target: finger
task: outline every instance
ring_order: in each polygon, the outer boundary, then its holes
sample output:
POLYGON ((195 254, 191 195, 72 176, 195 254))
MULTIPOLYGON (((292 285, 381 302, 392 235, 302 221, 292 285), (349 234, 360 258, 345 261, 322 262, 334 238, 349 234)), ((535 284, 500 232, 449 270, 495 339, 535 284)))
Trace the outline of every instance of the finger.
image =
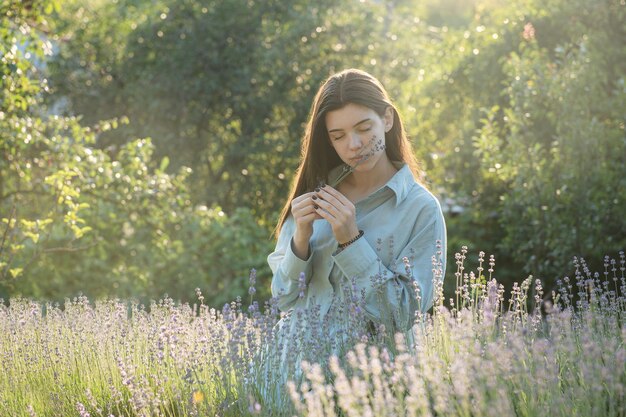
POLYGON ((314 207, 311 203, 310 205, 305 205, 300 207, 292 208, 292 215, 297 219, 301 217, 311 213, 315 213, 314 207))
POLYGON ((314 211, 314 212, 307 214, 299 218, 299 221, 303 223, 309 223, 313 221, 318 219, 322 219, 322 218, 319 214, 314 211))
POLYGON ((307 199, 310 199, 316 193, 312 192, 308 192, 296 197, 292 200, 292 206, 294 203, 297 204, 307 199))
POLYGON ((332 202, 324 200, 325 199, 319 199, 315 200, 317 205, 325 211, 331 215, 336 218, 340 216, 342 212, 342 211, 341 207, 336 207, 332 202))
POLYGON ((330 193, 324 189, 321 189, 318 193, 318 197, 334 206, 336 208, 340 210, 344 210, 349 207, 343 202, 330 193))
POLYGON ((315 210, 318 215, 323 219, 327 220, 330 224, 333 229, 336 223, 337 223, 337 219, 330 213, 320 206, 318 206, 315 210))
POLYGON ((327 185, 320 189, 321 190, 332 196, 339 201, 344 205, 348 206, 352 205, 352 202, 340 192, 334 188, 328 185, 327 185))
POLYGON ((323 218, 319 213, 318 214, 316 210, 315 212, 315 216, 314 220, 323 219, 323 218))
MULTIPOLYGON (((292 215, 297 219, 308 214, 312 213, 316 213, 315 209, 316 203, 320 201, 320 199, 316 197, 318 199, 314 200, 310 198, 306 200, 303 200, 298 203, 294 204, 291 211, 292 215)), ((316 219, 321 219, 320 215, 316 215, 316 219)))
POLYGON ((306 202, 307 201, 302 201, 298 202, 292 203, 291 209, 292 213, 295 212, 300 211, 311 205, 306 202))
POLYGON ((295 198, 292 202, 291 207, 292 205, 292 210, 297 209, 299 209, 307 206, 311 206, 313 205, 313 201, 312 197, 316 195, 313 193, 307 193, 310 195, 305 196, 301 196, 296 200, 295 198))

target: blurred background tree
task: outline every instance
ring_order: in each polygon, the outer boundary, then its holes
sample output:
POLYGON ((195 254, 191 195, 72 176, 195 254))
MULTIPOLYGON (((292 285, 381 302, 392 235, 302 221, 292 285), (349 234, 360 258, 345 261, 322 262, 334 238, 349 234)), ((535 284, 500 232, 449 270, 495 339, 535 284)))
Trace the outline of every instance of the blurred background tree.
POLYGON ((188 179, 191 168, 181 167, 169 174, 165 172, 169 163, 167 156, 157 160, 153 156, 155 148, 150 139, 134 139, 121 143, 115 150, 99 148, 100 138, 129 122, 125 117, 88 124, 75 117, 61 117, 46 113, 42 100, 47 89, 46 71, 33 63, 46 59, 43 52, 51 53, 51 41, 40 35, 49 31, 50 23, 43 17, 60 7, 58 2, 32 2, 30 7, 15 3, 2 11, 2 107, 0 111, 0 269, 0 297, 20 295, 57 300, 82 292, 92 297, 138 297, 144 301, 161 297, 166 293, 177 299, 189 299, 194 296, 194 288, 211 285, 211 302, 222 303, 246 292, 249 269, 252 264, 267 274, 264 259, 271 247, 266 230, 259 226, 249 209, 238 208, 227 216, 221 209, 192 203, 188 179))
POLYGON ((495 252, 500 278, 510 284, 514 276, 533 274, 547 281, 549 291, 557 277, 567 274, 573 256, 585 256, 597 269, 604 254, 612 254, 624 247, 626 236, 626 218, 623 214, 626 195, 625 77, 626 73, 626 8, 624 2, 579 1, 517 1, 505 6, 494 2, 477 2, 471 22, 455 28, 441 28, 445 34, 434 50, 426 56, 416 75, 419 83, 407 85, 405 102, 409 110, 411 97, 419 97, 419 105, 414 105, 419 120, 412 126, 416 135, 430 144, 431 157, 424 155, 432 181, 466 209, 461 217, 449 218, 450 248, 458 248, 462 244, 495 252))
POLYGON ((208 303, 216 305, 246 294, 248 269, 258 268, 261 298, 268 297, 269 272, 264 259, 274 246, 269 237, 297 165, 301 135, 315 90, 329 74, 347 67, 360 67, 380 78, 396 100, 431 187, 445 205, 449 233, 448 291, 454 284, 454 253, 463 244, 496 255, 498 280, 508 285, 531 273, 545 280, 548 293, 555 278, 568 273, 572 255, 595 260, 625 247, 626 227, 623 209, 626 191, 626 94, 625 1, 454 0, 306 1, 258 1, 34 0, 30 2, 4 2, 2 8, 2 100, 0 118, 0 214, 3 238, 0 248, 0 296, 22 295, 58 299, 83 291, 86 295, 155 298, 167 293, 178 299, 191 300, 195 286, 203 289, 208 303))

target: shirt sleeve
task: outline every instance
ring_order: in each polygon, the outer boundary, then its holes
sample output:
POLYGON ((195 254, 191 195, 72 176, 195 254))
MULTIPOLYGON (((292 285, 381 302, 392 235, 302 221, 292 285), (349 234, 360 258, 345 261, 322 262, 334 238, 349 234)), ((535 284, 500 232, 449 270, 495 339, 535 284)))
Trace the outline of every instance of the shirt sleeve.
POLYGON ((426 312, 432 307, 434 296, 434 277, 442 281, 445 274, 446 252, 446 233, 445 222, 438 202, 433 198, 432 204, 427 204, 419 213, 413 227, 410 239, 399 255, 389 267, 383 265, 368 240, 363 237, 333 256, 335 261, 345 275, 356 283, 357 296, 364 292, 365 296, 365 310, 373 321, 385 324, 390 322, 398 331, 406 331, 413 326, 416 311, 426 312), (414 291, 414 282, 419 290, 419 302, 414 291), (408 270, 403 260, 406 256, 409 260, 408 270), (442 271, 436 275, 432 272, 437 267, 442 271), (436 266, 432 264, 435 256, 436 266))
POLYGON ((310 281, 312 275, 311 271, 312 249, 307 260, 302 260, 293 252, 292 245, 292 239, 295 232, 295 223, 293 217, 289 216, 281 229, 275 250, 268 256, 267 261, 273 273, 271 288, 272 295, 277 298, 279 309, 286 311, 294 306, 299 294, 299 278, 301 273, 304 273, 307 286, 310 281))

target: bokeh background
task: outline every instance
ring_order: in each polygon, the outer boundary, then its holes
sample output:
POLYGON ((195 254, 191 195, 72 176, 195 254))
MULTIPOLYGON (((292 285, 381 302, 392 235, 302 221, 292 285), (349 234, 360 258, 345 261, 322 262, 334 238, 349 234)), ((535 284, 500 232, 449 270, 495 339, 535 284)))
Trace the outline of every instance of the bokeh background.
POLYGON ((267 299, 271 276, 265 260, 275 245, 271 234, 298 163, 301 136, 315 90, 330 73, 353 66, 372 73, 384 83, 401 113, 430 188, 441 200, 448 224, 448 271, 445 284, 448 297, 455 286, 455 253, 467 244, 469 265, 476 264, 479 250, 496 257, 495 278, 509 288, 530 274, 543 280, 548 295, 556 279, 573 273, 572 256, 583 256, 596 271, 612 268, 603 256, 615 257, 626 244, 626 4, 624 0, 219 0, 2 0, 0 13, 0 298, 25 297, 58 301, 82 293, 91 299, 117 297, 147 301, 168 295, 176 300, 194 301, 199 287, 207 304, 218 306, 239 296, 248 298, 249 270, 257 269, 257 296, 267 299))

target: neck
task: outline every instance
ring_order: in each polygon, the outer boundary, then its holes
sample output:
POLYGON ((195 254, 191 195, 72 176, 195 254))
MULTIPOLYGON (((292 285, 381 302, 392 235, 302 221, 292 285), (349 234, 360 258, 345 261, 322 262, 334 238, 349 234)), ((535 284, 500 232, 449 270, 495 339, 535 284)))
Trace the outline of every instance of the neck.
POLYGON ((383 155, 372 169, 372 170, 364 172, 354 171, 346 180, 354 189, 363 192, 370 191, 374 188, 379 187, 386 183, 397 171, 396 167, 391 162, 387 156, 383 155))

